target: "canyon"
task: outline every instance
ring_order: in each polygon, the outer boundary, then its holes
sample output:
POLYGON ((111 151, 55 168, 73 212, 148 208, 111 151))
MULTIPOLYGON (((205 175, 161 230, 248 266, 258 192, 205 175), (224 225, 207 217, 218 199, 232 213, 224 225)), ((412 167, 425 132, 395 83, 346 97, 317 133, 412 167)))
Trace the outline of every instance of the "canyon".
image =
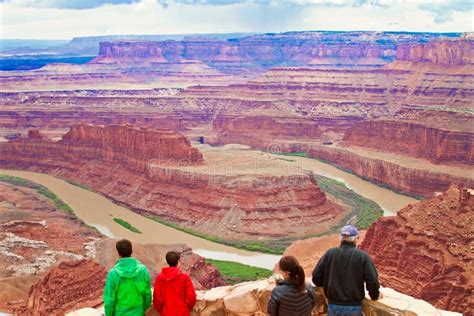
MULTIPOLYGON (((410 198, 395 216, 380 219, 368 229, 362 247, 374 257, 383 285, 424 300, 439 308, 464 312, 472 311, 472 257, 469 253, 472 216, 472 201, 470 188, 474 188, 474 42, 472 34, 448 34, 393 32, 321 32, 261 33, 217 38, 198 36, 149 41, 147 37, 121 40, 110 38, 76 41, 79 46, 98 49, 98 55, 84 65, 50 64, 34 71, 0 71, 0 167, 45 173, 83 185, 142 215, 208 236, 253 242, 303 238, 333 232, 344 223, 355 220, 347 205, 320 189, 324 186, 315 180, 313 163, 322 161, 380 186, 424 200, 416 204, 410 198)), ((298 253, 308 272, 327 246, 337 242, 337 236, 331 235, 297 242, 287 253, 298 253), (298 249, 315 243, 321 244, 310 258, 298 249)), ((203 288, 218 286, 220 278, 184 245, 180 245, 199 268, 192 279, 203 288), (208 273, 216 282, 204 278, 208 273)), ((67 251, 83 257, 84 236, 95 236, 97 245, 113 253, 112 241, 76 223, 71 229, 82 237, 67 251)), ((227 288, 215 298, 212 291, 201 294, 208 309, 223 312, 233 289, 227 288)), ((26 289, 40 278, 15 277, 24 299, 26 289)), ((47 229, 39 224, 23 223, 10 233, 23 232, 47 229)), ((44 309, 36 298, 49 284, 45 281, 32 292, 31 301, 39 309, 44 309)), ((261 283, 259 303, 268 295, 271 280, 261 283)), ((112 257, 94 259, 107 270, 113 262, 112 257)), ((77 267, 61 265, 55 273, 77 267)), ((427 303, 413 299, 404 305, 427 303)), ((78 266, 96 266, 81 260, 78 266)), ((38 208, 48 209, 43 202, 38 202, 38 208)))
MULTIPOLYGON (((186 138, 171 131, 112 125, 104 127, 81 124, 73 126, 59 141, 54 142, 43 137, 40 133, 31 131, 27 137, 0 144, 1 151, 0 164, 3 168, 23 169, 48 173, 86 186, 134 209, 140 213, 173 222, 203 233, 227 239, 237 239, 278 238, 292 236, 301 236, 324 232, 332 225, 336 224, 347 211, 341 206, 327 199, 311 175, 302 171, 289 171, 274 161, 268 161, 275 171, 269 174, 265 170, 265 160, 252 169, 247 168, 255 162, 250 161, 239 168, 237 158, 235 164, 224 158, 202 155, 197 149, 192 147, 186 138), (312 225, 304 225, 305 220, 310 220, 312 225)), ((220 151, 215 151, 213 155, 226 155, 220 151)))

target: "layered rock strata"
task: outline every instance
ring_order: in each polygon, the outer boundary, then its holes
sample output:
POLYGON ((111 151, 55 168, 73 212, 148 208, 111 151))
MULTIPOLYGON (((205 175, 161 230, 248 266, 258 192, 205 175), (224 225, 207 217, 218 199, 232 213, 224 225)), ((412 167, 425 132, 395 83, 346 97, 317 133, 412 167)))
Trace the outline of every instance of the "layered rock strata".
POLYGON ((79 307, 91 307, 98 306, 102 301, 102 295, 105 284, 106 274, 106 270, 96 262, 89 260, 84 260, 80 261, 71 261, 63 262, 49 272, 47 276, 34 285, 30 290, 26 304, 20 309, 15 312, 19 314, 34 315, 63 315, 68 312, 79 307))
POLYGON ((448 65, 457 65, 474 64, 474 40, 466 40, 458 39, 456 40, 443 40, 433 41, 426 44, 402 44, 397 47, 396 59, 401 60, 415 62, 425 62, 448 65))
POLYGON ((402 292, 425 300, 440 308, 471 314, 474 310, 473 290, 474 286, 474 273, 472 264, 474 257, 472 250, 472 237, 474 218, 474 198, 472 189, 460 188, 453 186, 446 192, 431 199, 410 205, 398 212, 397 216, 380 219, 369 228, 361 247, 371 255, 380 275, 383 284, 402 292))
MULTIPOLYGON (((315 145, 308 148, 308 152, 309 156, 328 162, 342 169, 350 171, 363 178, 380 185, 387 186, 397 191, 425 197, 430 197, 436 192, 443 192, 447 190, 452 183, 462 184, 468 186, 474 187, 474 179, 468 172, 461 175, 457 172, 456 174, 446 173, 441 170, 438 171, 435 167, 431 171, 426 168, 421 168, 416 166, 412 167, 407 164, 406 166, 393 162, 378 158, 374 154, 371 158, 370 153, 366 155, 362 155, 347 149, 315 145)), ((421 160, 417 165, 422 164, 421 160)))
POLYGON ((121 126, 99 127, 78 124, 57 143, 49 140, 21 139, 0 144, 3 154, 0 158, 1 166, 44 172, 84 184, 109 197, 147 215, 157 215, 167 220, 178 223, 205 233, 231 239, 242 238, 297 236, 326 231, 331 224, 335 224, 343 212, 342 208, 327 200, 310 174, 289 174, 271 175, 267 173, 241 175, 235 174, 222 174, 216 175, 183 168, 199 162, 201 155, 183 136, 169 132, 139 129, 121 126))
POLYGON ((445 130, 431 127, 417 123, 388 121, 367 121, 355 124, 345 132, 343 140, 349 145, 373 148, 385 151, 399 153, 412 156, 425 158, 435 163, 452 162, 460 164, 474 164, 474 133, 453 131, 445 130))
POLYGON ((212 132, 216 135, 216 139, 212 141, 215 144, 222 144, 235 143, 248 145, 252 147, 259 148, 268 147, 272 142, 283 139, 292 140, 296 138, 317 138, 321 136, 321 131, 316 122, 303 119, 287 117, 282 118, 266 116, 217 116, 213 121, 212 132))

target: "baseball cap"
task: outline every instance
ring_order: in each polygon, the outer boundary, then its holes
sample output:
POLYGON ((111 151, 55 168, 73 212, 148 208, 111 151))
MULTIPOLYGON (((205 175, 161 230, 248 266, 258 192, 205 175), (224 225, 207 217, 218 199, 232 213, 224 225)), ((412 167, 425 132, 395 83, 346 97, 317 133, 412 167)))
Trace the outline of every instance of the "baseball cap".
POLYGON ((359 233, 357 229, 357 228, 352 225, 346 225, 341 229, 341 233, 339 233, 343 236, 357 236, 359 233))

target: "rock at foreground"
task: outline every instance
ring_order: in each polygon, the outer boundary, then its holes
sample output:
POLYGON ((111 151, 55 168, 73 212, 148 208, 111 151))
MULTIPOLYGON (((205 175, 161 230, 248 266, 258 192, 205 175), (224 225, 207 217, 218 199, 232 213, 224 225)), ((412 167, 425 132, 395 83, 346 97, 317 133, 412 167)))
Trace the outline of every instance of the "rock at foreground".
POLYGON ((474 200, 474 190, 452 186, 447 192, 431 199, 410 205, 399 211, 397 216, 380 219, 369 228, 361 247, 371 255, 380 275, 382 284, 429 302, 439 308, 468 313, 474 312, 474 270, 473 266, 474 258, 473 246, 474 200))
MULTIPOLYGON (((262 316, 267 315, 267 307, 271 292, 275 286, 275 281, 273 277, 272 278, 238 284, 233 286, 220 287, 212 289, 208 291, 197 291, 198 302, 190 315, 195 316, 262 316)), ((384 298, 378 301, 374 301, 367 299, 362 302, 363 315, 370 316, 390 315, 393 316, 424 316, 428 315, 439 316, 449 316, 459 315, 461 314, 439 310, 425 302, 403 294, 388 288, 383 288, 384 298)), ((312 313, 313 316, 326 315, 327 311, 327 304, 320 288, 316 288, 315 292, 316 304, 312 313)), ((95 309, 89 308, 71 312, 66 316, 102 316, 101 309, 95 309)), ((153 316, 159 315, 151 308, 146 315, 153 316)))
POLYGON ((87 307, 95 307, 102 303, 102 295, 105 284, 107 271, 96 262, 89 260, 83 260, 79 261, 73 261, 63 262, 53 269, 40 281, 31 287, 26 305, 14 314, 27 315, 63 315, 67 312, 78 308, 87 307))

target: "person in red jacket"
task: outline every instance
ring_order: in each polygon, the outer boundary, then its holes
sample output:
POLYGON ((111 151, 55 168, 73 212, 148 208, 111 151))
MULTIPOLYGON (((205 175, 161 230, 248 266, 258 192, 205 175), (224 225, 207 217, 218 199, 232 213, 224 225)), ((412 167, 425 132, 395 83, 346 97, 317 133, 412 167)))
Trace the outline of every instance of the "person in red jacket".
POLYGON ((171 251, 166 254, 166 261, 169 266, 162 269, 161 273, 156 278, 153 296, 153 307, 159 312, 161 316, 189 316, 192 309, 196 302, 196 294, 190 277, 186 274, 182 273, 177 266, 180 259, 180 255, 177 252, 171 251))

